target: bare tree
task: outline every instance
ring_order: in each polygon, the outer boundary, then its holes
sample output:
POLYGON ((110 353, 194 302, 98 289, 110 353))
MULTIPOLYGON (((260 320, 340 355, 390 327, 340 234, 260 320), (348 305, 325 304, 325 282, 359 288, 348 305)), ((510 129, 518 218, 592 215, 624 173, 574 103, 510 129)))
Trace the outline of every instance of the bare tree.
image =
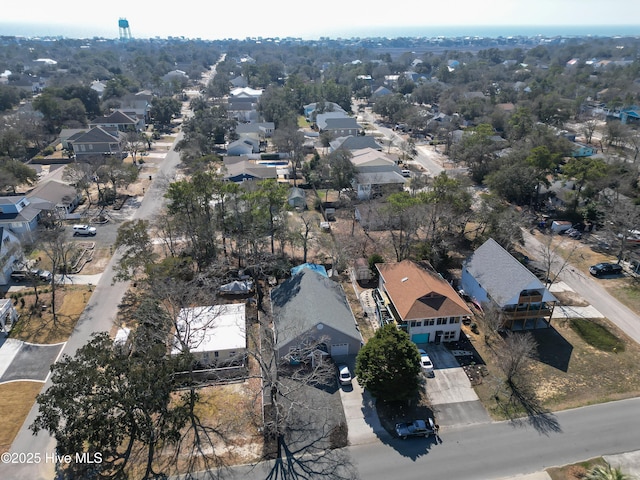
POLYGON ((484 334, 484 342, 488 345, 491 337, 497 333, 504 323, 499 309, 496 304, 491 301, 484 305, 483 306, 482 314, 476 315, 476 319, 481 326, 484 334))
POLYGON ((506 383, 512 390, 517 390, 518 385, 531 361, 536 357, 537 349, 537 343, 530 332, 522 333, 514 333, 509 331, 506 335, 504 341, 500 346, 497 352, 500 367, 506 378, 506 383))
POLYGON ((570 262, 579 247, 579 243, 575 242, 565 254, 560 250, 566 245, 562 242, 555 241, 558 237, 552 232, 543 238, 545 239, 541 243, 540 253, 545 285, 548 289, 555 282, 564 270, 570 266, 570 262))
POLYGON ((67 274, 74 252, 79 248, 75 242, 68 242, 63 227, 59 227, 42 232, 39 244, 41 249, 49 259, 51 264, 51 270, 54 277, 51 282, 51 309, 54 325, 57 321, 56 297, 57 291, 57 284, 55 280, 55 273, 67 274))

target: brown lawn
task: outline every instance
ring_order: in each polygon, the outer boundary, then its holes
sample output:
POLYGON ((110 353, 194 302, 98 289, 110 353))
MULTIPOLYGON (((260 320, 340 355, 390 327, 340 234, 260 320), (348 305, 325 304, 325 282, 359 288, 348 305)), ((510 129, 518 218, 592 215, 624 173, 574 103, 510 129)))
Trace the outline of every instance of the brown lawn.
POLYGON ((40 392, 43 386, 42 382, 12 382, 0 385, 0 397, 2 400, 2 409, 3 413, 0 420, 0 454, 9 451, 11 445, 33 405, 36 397, 40 392))

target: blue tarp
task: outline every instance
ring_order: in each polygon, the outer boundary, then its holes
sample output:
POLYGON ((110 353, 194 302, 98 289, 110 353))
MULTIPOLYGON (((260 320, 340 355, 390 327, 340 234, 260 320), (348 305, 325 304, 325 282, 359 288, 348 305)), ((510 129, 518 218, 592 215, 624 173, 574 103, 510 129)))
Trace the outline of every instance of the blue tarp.
POLYGON ((309 269, 321 274, 325 277, 329 278, 326 270, 324 266, 316 264, 310 263, 305 263, 294 267, 291 270, 291 276, 295 275, 304 269, 309 269))

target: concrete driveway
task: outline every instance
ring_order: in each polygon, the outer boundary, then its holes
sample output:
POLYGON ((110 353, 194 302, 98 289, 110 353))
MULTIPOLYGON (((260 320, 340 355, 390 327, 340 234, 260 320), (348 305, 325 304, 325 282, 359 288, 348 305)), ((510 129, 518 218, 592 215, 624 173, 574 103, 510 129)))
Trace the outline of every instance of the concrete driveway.
POLYGON ((425 349, 428 353, 434 365, 434 376, 426 379, 426 391, 433 408, 435 418, 441 427, 448 427, 487 423, 492 421, 475 392, 468 377, 452 353, 444 345, 428 344, 425 349))

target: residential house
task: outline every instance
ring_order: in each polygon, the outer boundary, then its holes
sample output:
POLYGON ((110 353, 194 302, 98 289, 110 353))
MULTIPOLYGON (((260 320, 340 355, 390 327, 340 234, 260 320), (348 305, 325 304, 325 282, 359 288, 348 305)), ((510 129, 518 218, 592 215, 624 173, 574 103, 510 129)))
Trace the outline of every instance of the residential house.
POLYGON ((371 98, 372 101, 375 101, 375 99, 392 94, 393 92, 389 89, 383 86, 380 86, 372 93, 371 98))
POLYGON ((525 330, 550 327, 554 307, 557 300, 537 277, 493 239, 489 239, 472 254, 462 265, 461 288, 468 295, 483 308, 492 303, 498 310, 502 319, 502 327, 511 330, 525 330))
POLYGON ((135 94, 128 94, 119 99, 120 106, 120 110, 124 112, 132 118, 140 118, 144 119, 145 124, 150 122, 150 113, 152 104, 153 96, 149 91, 142 91, 135 94))
POLYGON ((330 112, 317 113, 315 116, 315 125, 319 131, 326 130, 326 125, 327 120, 336 118, 340 119, 349 118, 347 114, 342 111, 328 111, 330 112))
POLYGON ((15 235, 7 228, 0 226, 0 285, 7 285, 10 281, 10 276, 13 271, 16 264, 22 257, 22 246, 17 236, 15 235))
POLYGON ((69 138, 77 136, 82 133, 85 133, 89 130, 86 128, 81 128, 79 129, 62 129, 59 135, 59 139, 63 149, 68 150, 72 150, 72 148, 68 141, 69 138))
POLYGON ((573 142, 571 151, 570 155, 575 158, 582 157, 589 157, 595 155, 597 151, 596 148, 582 143, 577 142, 573 142))
POLYGON ((357 150, 352 153, 351 161, 356 169, 356 173, 353 181, 353 187, 356 192, 359 199, 368 199, 377 196, 381 196, 396 192, 402 191, 406 183, 407 179, 402 176, 401 170, 397 165, 395 158, 371 148, 366 148, 361 150, 357 150))
POLYGON ((271 179, 277 179, 277 168, 273 166, 258 164, 254 161, 242 156, 237 157, 223 157, 224 168, 222 173, 224 180, 237 183, 241 183, 245 181, 271 179))
POLYGON ((362 128, 357 122, 355 118, 349 117, 344 117, 342 118, 327 118, 324 123, 324 127, 321 127, 318 123, 319 130, 330 132, 334 137, 347 136, 358 136, 362 128))
POLYGON ((11 196, 0 197, 0 227, 4 227, 21 239, 26 237, 27 239, 36 230, 40 213, 40 210, 31 205, 29 199, 23 195, 11 196))
POLYGON ((256 122, 259 120, 258 105, 258 98, 250 97, 229 97, 227 100, 227 113, 229 117, 236 120, 241 123, 256 122))
POLYGON ((252 122, 250 123, 241 123, 236 126, 235 131, 238 135, 249 134, 257 135, 261 138, 269 138, 272 136, 275 129, 275 125, 274 122, 252 122))
POLYGON ((228 156, 237 156, 255 154, 260 153, 261 143, 259 138, 253 134, 242 134, 239 139, 228 144, 226 152, 228 156))
POLYGON ((182 83, 186 83, 189 78, 185 71, 180 70, 176 69, 169 72, 162 77, 163 82, 171 82, 176 81, 182 83))
POLYGON ((89 128, 100 127, 106 131, 113 135, 117 131, 123 132, 132 131, 140 131, 145 129, 144 119, 136 118, 134 113, 133 117, 120 110, 116 110, 108 115, 95 118, 89 122, 89 128))
POLYGON ((241 75, 236 77, 231 80, 230 81, 231 86, 235 88, 243 88, 248 86, 248 82, 244 76, 241 75))
POLYGON ((74 154, 78 157, 84 157, 100 155, 112 155, 123 156, 123 138, 121 132, 109 133, 100 127, 95 127, 84 133, 80 133, 68 138, 66 142, 72 146, 74 154))
POLYGON ((74 211, 81 201, 81 196, 76 188, 59 180, 51 179, 39 184, 26 195, 32 205, 41 210, 56 210, 60 212, 62 219, 74 211))
POLYGON ((272 290, 270 295, 276 347, 279 358, 295 362, 304 360, 311 355, 314 360, 317 352, 337 357, 357 354, 364 343, 342 286, 338 283, 309 268, 304 268, 272 290))
POLYGON ((206 367, 221 367, 244 364, 247 350, 245 303, 234 303, 230 304, 207 306, 201 306, 181 309, 176 322, 177 326, 171 352, 173 354, 182 353, 185 344, 199 364, 206 367))
POLYGON ((338 104, 334 102, 314 102, 303 106, 304 115, 307 120, 311 122, 315 122, 318 114, 327 113, 331 112, 342 113, 345 117, 348 113, 338 104))
POLYGON ((332 152, 340 148, 352 151, 353 150, 360 150, 368 148, 378 150, 382 150, 382 146, 378 144, 374 137, 370 135, 360 135, 354 136, 338 137, 330 142, 329 151, 332 152))
POLYGON ((95 91, 97 92, 99 97, 103 97, 102 96, 106 87, 106 83, 98 80, 96 80, 91 83, 90 88, 95 91))
POLYGON ((5 299, 0 299, 0 329, 4 332, 8 332, 10 326, 14 324, 18 320, 19 316, 18 312, 13 305, 13 300, 9 298, 5 299))
POLYGON ((375 295, 377 314, 382 324, 393 322, 408 333, 413 343, 420 344, 458 341, 460 337, 462 319, 472 314, 466 303, 443 277, 428 264, 419 265, 411 260, 404 260, 400 262, 376 264, 379 275, 379 285, 375 295))

